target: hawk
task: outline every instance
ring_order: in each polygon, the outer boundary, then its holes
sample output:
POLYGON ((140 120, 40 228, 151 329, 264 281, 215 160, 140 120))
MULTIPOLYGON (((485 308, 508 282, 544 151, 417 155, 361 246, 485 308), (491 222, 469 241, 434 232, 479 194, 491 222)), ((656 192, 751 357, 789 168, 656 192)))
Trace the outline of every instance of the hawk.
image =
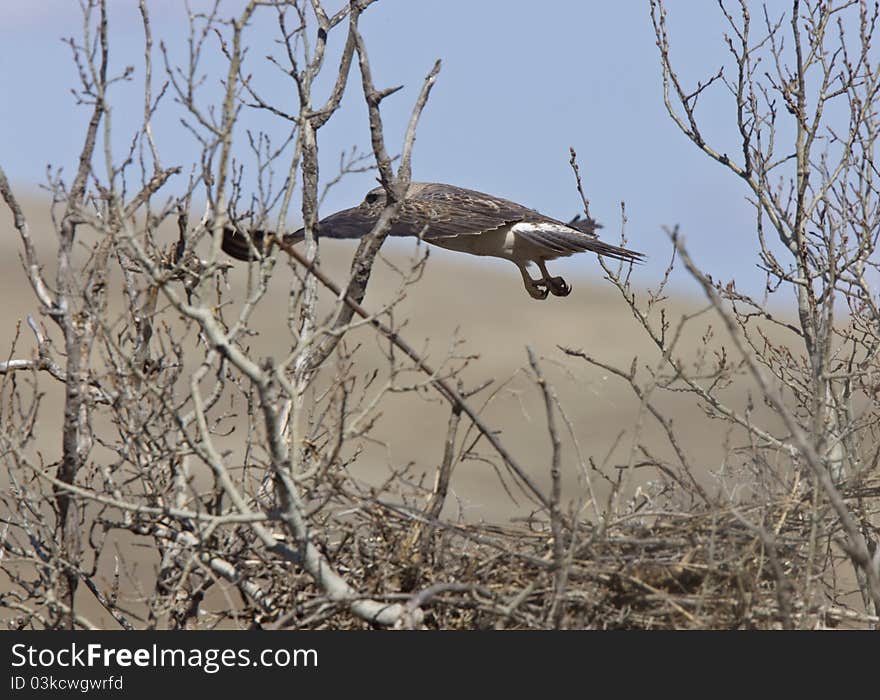
MULTIPOLYGON (((595 232, 601 225, 592 220, 578 217, 567 223, 554 219, 514 202, 476 191, 440 183, 412 182, 399 208, 399 216, 388 231, 390 236, 417 236, 432 244, 451 250, 482 256, 493 256, 513 262, 520 271, 526 291, 535 299, 543 300, 551 293, 556 296, 567 296, 572 288, 562 277, 551 276, 546 267, 547 261, 585 251, 626 262, 639 262, 644 257, 641 253, 600 241, 595 232), (530 264, 536 265, 541 277, 534 280, 527 269, 530 264)), ((385 207, 386 194, 381 186, 370 191, 358 206, 340 211, 319 221, 317 234, 321 237, 344 239, 361 238, 370 232, 385 207)), ((229 227, 224 232, 222 247, 226 253, 240 260, 251 259, 253 249, 262 252, 271 237, 260 231, 244 235, 229 227)), ((282 241, 291 245, 303 239, 304 229, 283 235, 282 241)))

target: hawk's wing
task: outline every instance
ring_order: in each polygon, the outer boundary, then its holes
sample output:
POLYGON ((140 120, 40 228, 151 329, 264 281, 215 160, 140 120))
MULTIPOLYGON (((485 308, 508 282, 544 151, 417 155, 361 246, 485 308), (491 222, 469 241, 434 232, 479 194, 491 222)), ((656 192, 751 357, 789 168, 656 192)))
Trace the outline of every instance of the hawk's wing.
POLYGON ((407 198, 402 205, 398 218, 391 228, 390 235, 401 236, 422 234, 425 239, 470 235, 475 235, 494 230, 502 226, 526 220, 538 213, 516 203, 475 191, 448 185, 427 184, 416 194, 407 198))

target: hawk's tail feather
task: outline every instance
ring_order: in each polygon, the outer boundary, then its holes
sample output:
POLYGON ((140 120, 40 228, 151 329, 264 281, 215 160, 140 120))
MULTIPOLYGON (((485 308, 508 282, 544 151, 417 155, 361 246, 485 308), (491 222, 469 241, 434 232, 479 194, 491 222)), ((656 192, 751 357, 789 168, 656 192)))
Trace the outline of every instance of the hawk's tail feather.
MULTIPOLYGON (((642 253, 617 246, 596 239, 587 243, 587 249, 603 256, 625 261, 638 263, 643 261, 645 257, 642 253)), ((603 227, 601 224, 590 218, 584 218, 579 214, 569 221, 567 225, 583 233, 594 236, 596 235, 596 230, 603 227)))
POLYGON ((576 229, 577 233, 555 228, 548 228, 542 229, 535 227, 528 232, 529 238, 561 256, 590 251, 602 256, 628 262, 640 262, 646 257, 642 253, 601 241, 594 235, 584 235, 585 232, 576 229))
MULTIPOLYGON (((277 239, 275 233, 262 230, 254 230, 246 232, 240 231, 230 226, 224 227, 221 248, 225 253, 238 260, 248 261, 254 258, 253 253, 255 249, 260 255, 264 255, 270 250, 272 245, 277 239)), ((301 228, 298 232, 284 234, 282 240, 287 244, 294 244, 303 239, 303 232, 301 228)))
POLYGON ((607 257, 626 262, 640 263, 644 261, 645 257, 643 253, 604 242, 598 239, 588 242, 589 249, 601 256, 607 257))

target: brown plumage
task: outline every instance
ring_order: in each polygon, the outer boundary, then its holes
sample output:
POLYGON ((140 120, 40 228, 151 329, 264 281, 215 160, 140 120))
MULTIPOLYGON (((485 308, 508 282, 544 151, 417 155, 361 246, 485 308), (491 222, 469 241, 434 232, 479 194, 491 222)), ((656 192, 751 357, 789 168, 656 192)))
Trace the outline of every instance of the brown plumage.
MULTIPOLYGON (((438 183, 412 183, 389 232, 393 236, 419 236, 431 244, 457 251, 503 258, 514 262, 520 270, 526 289, 533 298, 544 299, 550 292, 559 297, 568 295, 572 288, 560 277, 551 277, 546 268, 546 261, 580 252, 589 252, 627 262, 639 262, 643 254, 600 241, 594 230, 601 226, 592 220, 576 218, 568 223, 548 217, 514 202, 476 191, 438 183), (533 280, 525 268, 531 263, 537 265, 542 278, 533 280)), ((370 191, 358 206, 335 213, 321 220, 318 226, 318 236, 330 238, 359 238, 370 232, 385 206, 385 191, 380 187, 370 191)), ((249 237, 230 229, 224 231, 223 250, 237 259, 248 260, 254 247, 262 253, 266 243, 265 232, 251 232, 249 237)), ((285 242, 291 244, 302 240, 304 233, 301 229, 283 236, 285 242)))

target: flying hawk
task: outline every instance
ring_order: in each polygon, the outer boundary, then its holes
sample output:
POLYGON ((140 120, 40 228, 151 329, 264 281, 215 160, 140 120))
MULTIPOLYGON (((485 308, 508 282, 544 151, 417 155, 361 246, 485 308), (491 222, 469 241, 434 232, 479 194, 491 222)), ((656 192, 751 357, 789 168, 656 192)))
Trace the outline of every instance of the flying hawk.
MULTIPOLYGON (((627 262, 639 262, 643 254, 600 241, 594 231, 601 226, 590 219, 583 220, 578 217, 567 223, 546 216, 514 202, 483 193, 446 184, 412 182, 400 207, 398 219, 391 226, 389 236, 420 236, 429 243, 451 250, 506 259, 517 265, 528 293, 535 299, 545 299, 550 292, 556 296, 567 296, 572 288, 563 278, 551 276, 546 267, 547 261, 585 251, 627 262), (541 279, 533 279, 526 269, 531 262, 540 270, 541 279)), ((370 191, 358 206, 335 213, 321 220, 318 225, 318 236, 330 238, 360 238, 369 233, 385 207, 385 190, 379 187, 370 191)), ((249 260, 253 249, 263 252, 267 242, 266 232, 252 232, 246 236, 229 227, 224 233, 222 249, 234 258, 249 260)), ((283 235, 284 243, 292 244, 304 239, 304 230, 283 235)))

